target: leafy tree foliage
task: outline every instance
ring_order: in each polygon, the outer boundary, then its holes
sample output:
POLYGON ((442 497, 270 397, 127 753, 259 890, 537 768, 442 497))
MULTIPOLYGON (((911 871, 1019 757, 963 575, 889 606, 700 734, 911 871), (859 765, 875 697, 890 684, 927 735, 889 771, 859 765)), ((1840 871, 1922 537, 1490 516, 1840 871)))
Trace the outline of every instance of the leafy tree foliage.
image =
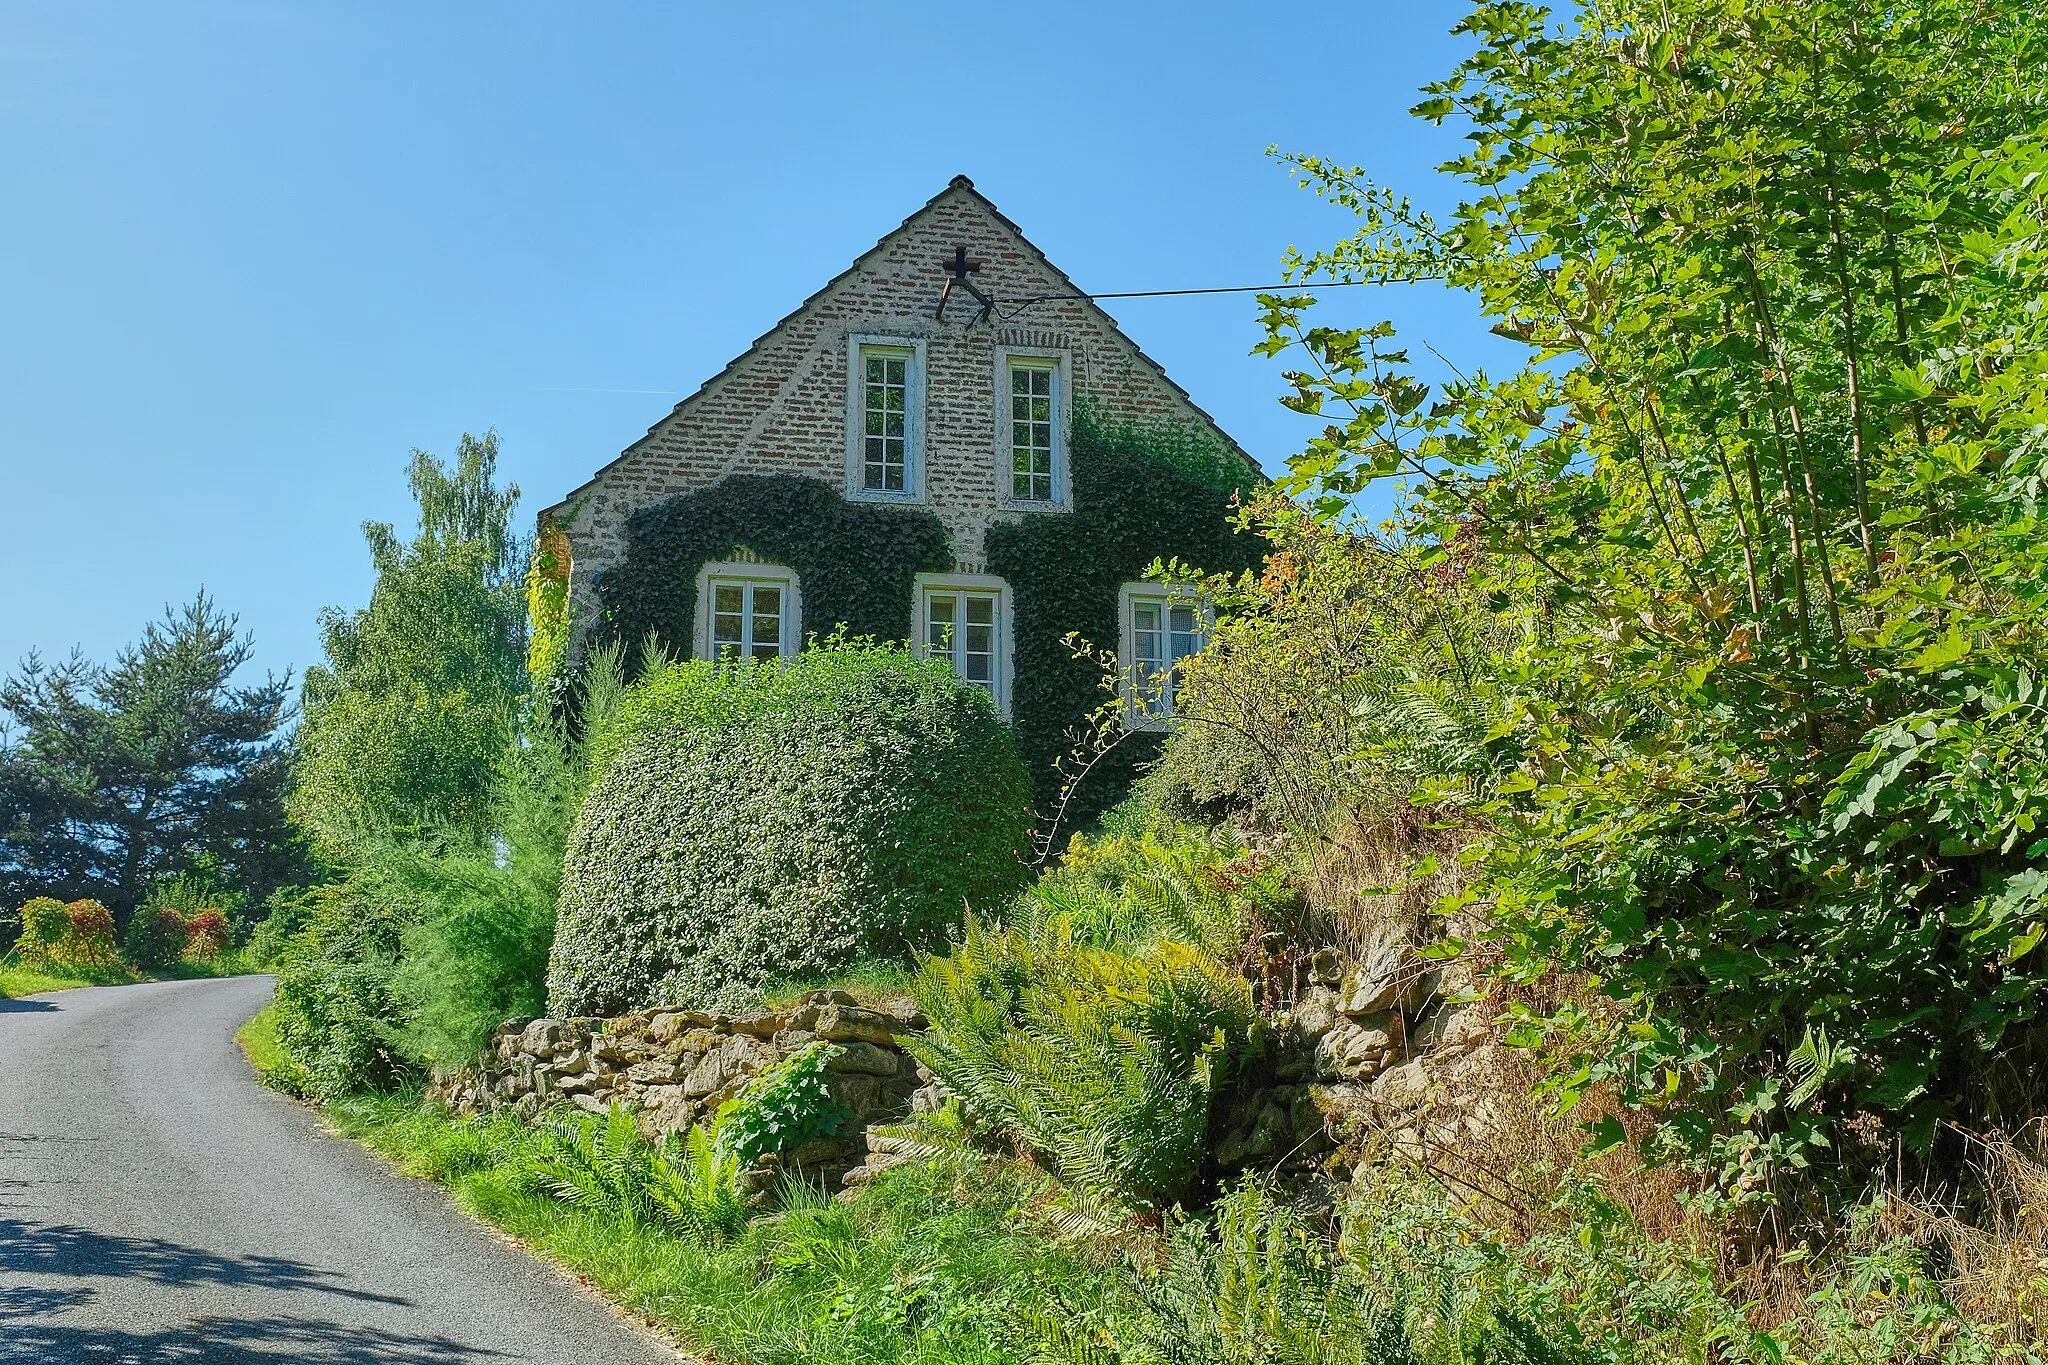
POLYGON ((15 904, 31 893, 101 900, 125 923, 155 881, 209 859, 220 879, 258 898, 297 873, 300 856, 283 817, 284 762, 275 735, 288 713, 289 679, 240 688, 232 680, 251 654, 250 638, 204 594, 153 624, 109 666, 95 665, 78 652, 54 666, 33 655, 0 688, 0 706, 17 729, 0 757, 0 896, 15 904))
POLYGON ((1987 1125, 2033 1112, 2048 899, 2048 724, 2039 672, 2048 572, 2039 509, 2048 403, 2041 111, 2048 21, 1936 0, 1877 8, 1844 0, 1781 8, 1627 1, 1586 6, 1569 25, 1520 2, 1479 5, 1461 27, 1478 49, 1415 112, 1471 124, 1471 151, 1448 166, 1470 193, 1441 223, 1351 168, 1294 157, 1304 181, 1364 219, 1355 237, 1294 267, 1358 280, 1440 279, 1475 293, 1498 333, 1528 345, 1528 363, 1508 377, 1466 376, 1433 391, 1412 374, 1389 329, 1311 327, 1305 298, 1267 297, 1268 350, 1306 353, 1292 405, 1338 418, 1295 465, 1296 484, 1328 512, 1373 478, 1410 481, 1412 529, 1449 556, 1474 547, 1501 600, 1529 600, 1526 640, 1502 670, 1515 695, 1520 769, 1499 785, 1475 896, 1492 906, 1492 943, 1515 978, 1579 973, 1612 1005, 1529 1015, 1526 1035, 1548 1045, 1561 1098, 1603 1081, 1659 1112, 1661 1141, 1720 1150, 1731 1185, 1757 1191, 1819 1155, 1834 1119, 1869 1110, 1926 1148, 1948 1116, 1987 1125))
POLYGON ((509 523, 519 490, 496 486, 497 440, 490 431, 482 439, 464 435, 452 470, 424 452, 414 451, 408 475, 421 519, 415 539, 403 544, 389 524, 365 523, 364 532, 379 576, 368 607, 349 614, 332 608, 322 617, 326 663, 307 670, 289 811, 325 850, 337 855, 392 831, 408 835, 429 831, 477 845, 489 826, 499 763, 514 733, 525 682, 521 551, 509 523))

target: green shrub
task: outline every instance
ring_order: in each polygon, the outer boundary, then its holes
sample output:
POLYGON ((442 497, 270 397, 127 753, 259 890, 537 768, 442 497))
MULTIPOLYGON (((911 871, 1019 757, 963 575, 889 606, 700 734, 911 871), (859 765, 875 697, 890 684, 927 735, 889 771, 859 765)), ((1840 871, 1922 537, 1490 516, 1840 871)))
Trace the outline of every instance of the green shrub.
POLYGON ((1198 949, 1167 941, 1132 955, 1084 945, 1064 918, 1055 917, 1028 929, 991 929, 974 920, 950 957, 927 959, 913 990, 932 1027, 910 1044, 911 1051, 961 1097, 976 1125, 1000 1131, 1050 1161, 1063 1181, 1091 1193, 1156 1205, 1167 1205, 1189 1194, 1203 1166, 1212 1101, 1255 1047, 1258 1024, 1248 984, 1198 949))
POLYGON ((278 1037, 287 1065, 280 1070, 278 1084, 310 1098, 331 1099, 366 1089, 391 1085, 414 1069, 398 1042, 403 1009, 391 986, 400 937, 410 916, 403 908, 353 882, 321 886, 308 893, 308 919, 275 962, 278 1037))
POLYGON ((943 664, 914 658, 901 648, 832 641, 778 665, 681 663, 654 670, 630 691, 614 724, 597 740, 596 777, 570 838, 549 980, 551 1011, 560 1014, 612 1014, 653 1003, 716 1007, 741 1001, 769 979, 825 973, 859 960, 940 944, 966 904, 1004 896, 1023 878, 1016 854, 1028 836, 1028 783, 1008 731, 984 693, 959 683, 943 664))
POLYGON ((751 1167, 759 1157, 793 1150, 815 1140, 835 1135, 851 1113, 831 1099, 826 1078, 828 1064, 845 1050, 828 1042, 812 1042, 750 1080, 717 1111, 715 1137, 719 1146, 737 1159, 741 1167, 751 1167))
POLYGON ((70 928, 70 917, 66 904, 51 897, 36 897, 26 902, 19 910, 20 926, 16 945, 24 961, 41 964, 50 962, 55 955, 58 945, 70 928))
POLYGON ((257 921, 246 946, 246 956, 251 965, 259 969, 271 967, 284 951, 292 935, 308 921, 312 913, 315 896, 312 888, 280 888, 263 901, 263 917, 257 921))
POLYGON ((149 969, 161 969, 176 963, 183 954, 190 934, 185 917, 169 905, 138 909, 131 918, 123 939, 123 951, 133 965, 149 969))

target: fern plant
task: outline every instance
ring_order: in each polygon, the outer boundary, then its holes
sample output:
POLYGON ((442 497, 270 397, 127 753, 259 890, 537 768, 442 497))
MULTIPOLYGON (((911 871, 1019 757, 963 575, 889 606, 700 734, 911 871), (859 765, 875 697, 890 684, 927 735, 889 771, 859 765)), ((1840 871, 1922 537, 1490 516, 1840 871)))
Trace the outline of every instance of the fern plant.
POLYGON ((646 1225, 655 1208, 650 1192, 655 1179, 655 1149, 640 1133, 632 1108, 617 1103, 597 1116, 550 1116, 540 1125, 545 1141, 529 1159, 528 1181, 555 1198, 583 1209, 609 1215, 634 1228, 646 1225))
POLYGON ((648 1196, 662 1221, 672 1230, 700 1244, 719 1245, 746 1229, 747 1203, 737 1181, 742 1167, 737 1157, 720 1145, 706 1127, 693 1126, 685 1137, 670 1133, 652 1159, 648 1196))
POLYGON ((541 1122, 537 1149, 528 1156, 522 1183, 563 1202, 614 1219, 633 1229, 657 1225, 696 1242, 717 1245, 744 1229, 747 1219, 746 1202, 737 1180, 744 1164, 719 1142, 715 1133, 698 1126, 685 1135, 667 1133, 658 1144, 643 1137, 631 1107, 619 1104, 597 1115, 555 1115, 541 1122))
POLYGON ((1201 1169, 1212 1099, 1255 1048, 1257 1024, 1248 985, 1196 948, 1168 941, 1130 955, 1081 943, 1066 918, 1054 917, 1029 928, 998 929, 970 919, 965 937, 949 957, 925 959, 913 990, 932 1027, 909 1047, 960 1098, 977 1126, 1000 1132, 1051 1163, 1066 1183, 1091 1193, 1160 1207, 1188 1193, 1201 1169))

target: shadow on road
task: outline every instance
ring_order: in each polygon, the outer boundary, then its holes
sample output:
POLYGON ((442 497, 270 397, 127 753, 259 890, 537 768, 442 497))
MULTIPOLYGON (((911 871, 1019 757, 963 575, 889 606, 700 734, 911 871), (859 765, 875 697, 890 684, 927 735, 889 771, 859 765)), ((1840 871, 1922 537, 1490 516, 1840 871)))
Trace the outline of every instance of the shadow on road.
POLYGON ((205 1362, 209 1365, 279 1365, 283 1362, 301 1362, 305 1365, 421 1365, 478 1360, 503 1354, 436 1336, 419 1336, 318 1320, 275 1317, 258 1319, 208 1318, 163 1331, 131 1331, 102 1327, 10 1324, 0 1339, 0 1361, 205 1362))
POLYGON ((121 1236, 63 1225, 38 1224, 0 1218, 0 1272, 136 1279, 168 1285, 214 1284, 317 1292, 370 1302, 410 1305, 409 1299, 351 1289, 338 1282, 341 1274, 282 1258, 262 1256, 226 1256, 160 1239, 121 1236))
POLYGON ((61 1007, 55 1002, 49 1001, 8 997, 0 997, 0 1013, 27 1012, 55 1012, 61 1007))
POLYGON ((69 1289, 51 1289, 31 1287, 0 1288, 0 1320, 37 1314, 56 1312, 80 1305, 92 1297, 92 1291, 83 1288, 69 1289))

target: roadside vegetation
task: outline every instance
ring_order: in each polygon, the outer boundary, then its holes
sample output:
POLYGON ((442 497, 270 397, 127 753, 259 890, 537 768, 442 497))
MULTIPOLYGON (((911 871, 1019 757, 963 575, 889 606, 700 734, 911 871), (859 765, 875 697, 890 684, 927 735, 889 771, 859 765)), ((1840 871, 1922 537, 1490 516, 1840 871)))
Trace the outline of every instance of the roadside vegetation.
POLYGON ((1471 151, 1443 170, 1463 202, 1438 218, 1338 162, 1286 156, 1303 183, 1360 220, 1353 236, 1289 263, 1304 292, 1263 299, 1267 352, 1289 362, 1290 406, 1327 422, 1278 486, 1245 493, 1239 515, 1269 553, 1250 574, 1157 567, 1219 610, 1211 643, 1175 683, 1176 730, 1128 802, 1037 858, 1014 743, 983 697, 892 647, 834 639, 790 666, 676 664, 653 642, 618 641, 572 661, 558 556, 518 545, 491 440, 466 440, 453 469, 416 456, 417 538, 367 528, 379 579, 368 608, 329 617, 328 663, 309 676, 291 809, 327 876, 271 904, 278 1001, 244 1036, 257 1067, 412 1172, 718 1358, 750 1362, 2039 1361, 2048 1342, 2048 1030, 2040 1016, 2048 923, 2048 727, 2043 690, 2048 396, 2047 20, 1930 0, 1881 10, 1843 0, 1768 12, 1687 1, 1585 8, 1567 22, 1524 4, 1479 5, 1456 30, 1473 52, 1415 111, 1469 127, 1471 151), (647 1134, 623 1108, 458 1117, 425 1097, 435 1076, 474 1063, 501 1021, 575 1009, 726 1008, 842 981, 869 1000, 907 992, 927 1024, 909 1043, 939 1097, 881 1135, 909 1160, 835 1195, 783 1170, 777 1158, 835 1127, 822 1049, 784 1058, 691 1131, 647 1134), (1506 375, 1423 376, 1389 327, 1318 326, 1310 281, 1439 281, 1468 292, 1527 362, 1506 375), (1333 990, 1365 978, 1349 1039, 1388 1066, 1369 1086, 1300 1082, 1293 1152, 1242 1141, 1238 1103, 1330 1039, 1333 990), (1465 1093, 1471 1118, 1448 1137, 1385 1118, 1386 1077, 1465 1093), (1396 517, 1362 526, 1351 499, 1381 479, 1404 484, 1396 517), (1355 974, 1390 945, 1420 945, 1414 980, 1355 974), (1468 1029, 1460 1066, 1430 1072, 1432 1029, 1468 1029))
POLYGON ((66 904, 51 897, 32 898, 16 910, 10 948, 0 956, 0 999, 93 985, 125 984, 145 980, 237 975, 257 968, 245 947, 237 945, 236 898, 218 894, 205 878, 188 874, 160 882, 130 919, 126 934, 117 939, 113 911, 86 897, 66 904))

